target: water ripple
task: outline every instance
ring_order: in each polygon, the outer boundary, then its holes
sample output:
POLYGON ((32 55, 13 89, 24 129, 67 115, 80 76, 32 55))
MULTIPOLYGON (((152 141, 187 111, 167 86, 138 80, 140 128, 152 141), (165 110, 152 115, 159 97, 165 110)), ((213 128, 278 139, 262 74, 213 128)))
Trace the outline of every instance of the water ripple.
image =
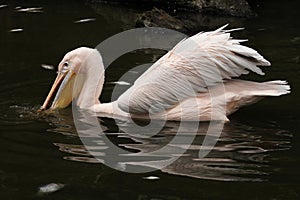
MULTIPOLYGON (((292 134, 272 124, 267 124, 263 127, 257 126, 255 127, 235 121, 225 125, 224 129, 216 145, 206 158, 199 158, 198 154, 200 147, 204 148, 202 144, 209 123, 202 123, 194 140, 193 144, 178 143, 170 145, 170 141, 174 138, 180 123, 168 122, 163 129, 157 135, 150 137, 139 137, 118 131, 113 120, 103 119, 99 119, 99 123, 104 127, 108 137, 116 145, 127 150, 135 153, 121 162, 126 166, 138 166, 154 168, 159 168, 153 161, 175 158, 178 159, 170 165, 160 170, 166 173, 203 179, 229 181, 266 181, 271 170, 272 171, 269 158, 273 152, 286 150, 291 148, 291 142, 292 134), (169 145, 173 149, 186 149, 186 152, 181 156, 174 154, 162 154, 150 157, 143 162, 135 160, 134 156, 139 156, 138 152, 149 153, 169 145)), ((98 141, 97 145, 88 146, 59 143, 55 143, 59 150, 70 154, 70 156, 65 156, 64 159, 74 161, 90 163, 104 163, 106 159, 101 159, 108 155, 108 148, 105 143, 98 141), (97 159, 91 156, 91 151, 93 155, 97 155, 97 159)), ((52 130, 55 132, 59 132, 65 135, 75 135, 69 131, 75 128, 73 125, 69 125, 55 124, 58 126, 52 130)), ((182 141, 188 141, 185 139, 193 135, 188 133, 189 127, 187 127, 182 136, 182 141)), ((72 120, 60 120, 66 122, 72 120)))

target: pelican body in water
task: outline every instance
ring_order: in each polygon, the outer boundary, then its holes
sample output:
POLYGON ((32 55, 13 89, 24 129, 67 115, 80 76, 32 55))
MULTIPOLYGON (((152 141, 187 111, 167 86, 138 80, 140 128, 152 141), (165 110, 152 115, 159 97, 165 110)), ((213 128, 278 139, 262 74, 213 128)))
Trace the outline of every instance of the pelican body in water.
POLYGON ((95 111, 98 116, 147 118, 150 114, 152 118, 177 121, 184 120, 191 121, 228 120, 227 116, 244 106, 254 103, 266 96, 280 96, 290 92, 290 87, 286 81, 276 80, 261 83, 236 79, 243 74, 247 74, 251 71, 261 75, 265 75, 258 66, 270 66, 269 62, 253 49, 239 44, 244 41, 230 38, 230 31, 224 30, 224 26, 214 31, 208 32, 202 32, 181 41, 176 46, 157 61, 136 80, 132 86, 115 101, 108 103, 100 103, 99 99, 104 83, 104 67, 100 53, 95 49, 84 47, 78 48, 67 53, 59 64, 57 77, 41 109, 59 109, 67 107, 73 100, 80 109, 89 109, 95 111))

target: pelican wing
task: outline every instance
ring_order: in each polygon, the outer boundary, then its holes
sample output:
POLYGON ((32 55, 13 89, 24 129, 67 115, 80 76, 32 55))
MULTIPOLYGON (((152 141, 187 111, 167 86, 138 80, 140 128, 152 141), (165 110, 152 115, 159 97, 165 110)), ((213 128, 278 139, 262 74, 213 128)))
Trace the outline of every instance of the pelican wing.
POLYGON ((118 101, 118 105, 121 110, 133 114, 138 114, 157 113, 171 108, 186 98, 194 96, 202 92, 206 92, 208 87, 221 83, 233 77, 237 77, 243 74, 247 74, 250 70, 261 75, 265 74, 256 66, 267 66, 271 64, 266 60, 256 51, 239 43, 244 41, 230 38, 230 31, 223 29, 227 26, 224 26, 212 32, 202 32, 181 41, 170 51, 162 57, 155 63, 142 75, 135 81, 134 85, 119 97, 118 101))

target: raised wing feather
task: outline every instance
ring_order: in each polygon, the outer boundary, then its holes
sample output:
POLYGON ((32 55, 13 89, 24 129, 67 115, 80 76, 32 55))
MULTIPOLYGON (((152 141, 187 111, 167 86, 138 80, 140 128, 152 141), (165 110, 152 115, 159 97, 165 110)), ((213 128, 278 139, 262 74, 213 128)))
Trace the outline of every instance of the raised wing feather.
POLYGON ((271 64, 266 60, 256 51, 248 47, 239 44, 244 40, 238 40, 230 38, 230 32, 223 29, 227 26, 224 26, 212 32, 202 32, 179 42, 174 48, 162 57, 155 63, 142 75, 137 79, 132 87, 119 97, 118 101, 118 105, 123 111, 134 114, 158 113, 171 108, 188 97, 195 96, 200 92, 206 92, 208 87, 218 84, 227 79, 230 79, 252 71, 261 75, 265 74, 256 66, 267 66, 271 64))

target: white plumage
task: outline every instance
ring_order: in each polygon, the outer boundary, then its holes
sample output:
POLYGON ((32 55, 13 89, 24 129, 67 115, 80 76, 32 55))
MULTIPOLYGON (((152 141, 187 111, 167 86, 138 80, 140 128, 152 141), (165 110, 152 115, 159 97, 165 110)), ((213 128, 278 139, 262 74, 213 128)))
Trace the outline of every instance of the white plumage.
MULTIPOLYGON (((226 116, 236 111, 239 107, 247 105, 255 102, 263 96, 277 96, 289 93, 290 88, 285 81, 274 81, 262 83, 232 79, 248 73, 251 71, 261 75, 265 75, 258 66, 268 66, 271 64, 266 60, 256 51, 240 44, 243 40, 238 40, 231 38, 230 32, 234 30, 224 30, 225 26, 214 31, 208 32, 202 32, 179 42, 175 47, 156 62, 143 74, 136 80, 133 86, 120 96, 116 102, 102 104, 97 100, 83 104, 93 106, 88 108, 93 109, 100 114, 129 117, 129 115, 142 118, 147 117, 150 113, 153 118, 163 118, 169 120, 228 120, 226 116)), ((79 74, 83 67, 87 71, 92 69, 98 67, 103 76, 94 87, 97 87, 97 91, 100 90, 96 95, 100 95, 104 78, 104 69, 101 57, 99 53, 92 49, 83 47, 74 50, 68 53, 60 64, 67 62, 72 64, 72 59, 91 59, 101 61, 98 65, 88 66, 86 60, 82 61, 70 66, 69 70, 79 74)), ((82 91, 77 99, 88 99, 81 96, 81 94, 95 96, 82 91)), ((94 73, 91 73, 85 77, 86 84, 91 77, 94 73)), ((53 102, 52 108, 61 107, 57 102, 53 102)), ((49 102, 48 97, 42 108, 46 108, 49 102)), ((59 70, 63 71, 65 67, 60 65, 59 70)), ((83 83, 83 88, 92 87, 83 83)))

